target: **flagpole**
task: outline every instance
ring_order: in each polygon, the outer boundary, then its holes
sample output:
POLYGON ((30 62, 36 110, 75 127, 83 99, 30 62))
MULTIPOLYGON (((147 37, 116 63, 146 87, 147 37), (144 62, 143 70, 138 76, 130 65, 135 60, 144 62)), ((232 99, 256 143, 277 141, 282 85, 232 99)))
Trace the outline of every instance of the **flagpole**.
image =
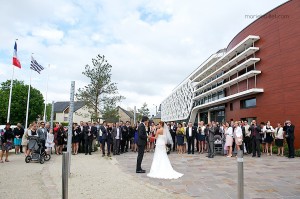
MULTIPOLYGON (((45 123, 46 121, 46 112, 47 98, 48 89, 49 77, 49 72, 48 70, 47 84, 46 92, 46 96, 44 110, 44 116, 43 119, 45 123)), ((48 66, 49 70, 50 68, 50 63, 48 66)))
POLYGON ((12 75, 10 88, 9 101, 8 110, 7 119, 7 123, 11 122, 10 121, 10 113, 11 105, 12 91, 13 84, 14 74, 14 67, 13 65, 13 70, 12 75))
POLYGON ((27 105, 26 114, 25 129, 27 129, 28 125, 28 117, 29 109, 30 93, 31 81, 32 69, 30 69, 30 81, 28 90, 27 105))

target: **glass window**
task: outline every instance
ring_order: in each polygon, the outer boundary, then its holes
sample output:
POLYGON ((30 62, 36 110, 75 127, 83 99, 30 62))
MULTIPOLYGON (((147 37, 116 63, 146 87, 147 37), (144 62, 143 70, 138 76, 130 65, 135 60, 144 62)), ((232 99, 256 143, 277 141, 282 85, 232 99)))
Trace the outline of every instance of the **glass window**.
POLYGON ((256 105, 256 98, 250 98, 252 99, 248 99, 242 100, 240 101, 240 105, 241 109, 255 107, 256 105))
POLYGON ((213 100, 212 98, 213 101, 217 99, 217 98, 216 94, 213 94, 212 96, 213 100))
POLYGON ((224 96, 224 91, 219 91, 218 94, 218 99, 225 97, 224 96))

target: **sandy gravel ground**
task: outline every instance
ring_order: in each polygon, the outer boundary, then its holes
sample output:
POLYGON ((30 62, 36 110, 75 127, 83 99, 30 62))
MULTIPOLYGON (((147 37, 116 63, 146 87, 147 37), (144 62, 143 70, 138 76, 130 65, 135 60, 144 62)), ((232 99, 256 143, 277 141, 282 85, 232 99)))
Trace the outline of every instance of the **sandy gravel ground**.
MULTIPOLYGON (((118 198, 137 198, 150 199, 157 198, 179 198, 180 196, 168 193, 159 187, 155 187, 149 184, 145 184, 137 178, 132 175, 126 174, 121 171, 115 158, 102 158, 99 152, 89 155, 80 154, 72 157, 71 172, 71 176, 69 180, 69 198, 74 199, 88 199, 105 198, 109 199, 118 198)), ((51 160, 42 164, 33 162, 26 164, 23 155, 17 155, 11 154, 10 157, 11 162, 0 164, 0 198, 11 199, 33 199, 37 198, 46 199, 56 199, 61 198, 62 190, 61 169, 62 171, 62 156, 53 155, 51 160)), ((135 172, 135 167, 131 169, 135 172)))

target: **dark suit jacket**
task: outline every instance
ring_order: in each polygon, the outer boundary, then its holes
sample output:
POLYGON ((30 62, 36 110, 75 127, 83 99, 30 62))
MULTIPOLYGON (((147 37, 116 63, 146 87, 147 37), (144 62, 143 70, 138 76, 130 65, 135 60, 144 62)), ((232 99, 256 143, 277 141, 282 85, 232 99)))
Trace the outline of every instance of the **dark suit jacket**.
POLYGON ((82 129, 81 131, 81 127, 79 124, 77 127, 78 131, 77 131, 79 135, 80 139, 84 138, 84 135, 82 129))
POLYGON ((84 137, 85 141, 87 139, 93 139, 93 135, 91 131, 88 130, 90 129, 89 126, 84 126, 83 129, 84 137), (89 134, 90 132, 90 136, 89 134))
POLYGON ((128 127, 124 125, 124 126, 121 127, 122 133, 122 138, 123 140, 127 140, 129 132, 128 131, 128 127))
POLYGON ((128 128, 128 137, 129 139, 134 138, 134 131, 132 127, 130 125, 128 128))
MULTIPOLYGON (((112 129, 112 133, 111 134, 113 135, 111 135, 114 141, 115 139, 115 138, 117 135, 117 127, 113 127, 112 129)), ((118 127, 119 129, 119 139, 122 140, 122 131, 120 127, 118 127)))
POLYGON ((293 125, 289 126, 285 125, 287 126, 284 126, 283 130, 287 133, 285 134, 289 136, 286 138, 293 139, 294 139, 295 135, 294 137, 294 130, 295 126, 293 125))
POLYGON ((252 125, 249 127, 249 131, 251 131, 251 138, 255 137, 255 139, 260 140, 261 138, 261 130, 260 126, 256 126, 252 125), (256 128, 256 135, 254 135, 254 131, 256 128))
POLYGON ((146 145, 147 141, 147 137, 145 125, 146 124, 142 123, 138 126, 138 145, 146 145))
POLYGON ((219 128, 217 127, 211 126, 213 127, 209 127, 208 130, 208 139, 210 142, 214 141, 214 136, 217 135, 218 135, 219 128))
MULTIPOLYGON (((197 133, 197 129, 194 125, 192 128, 192 137, 191 138, 195 138, 195 137, 197 133)), ((186 130, 186 138, 189 139, 190 138, 189 134, 189 127, 187 127, 186 130)))
MULTIPOLYGON (((108 137, 108 133, 106 128, 102 125, 101 124, 99 132, 101 130, 102 132, 102 139, 107 139, 108 137)), ((101 133, 99 133, 99 134, 100 134, 101 133)))
POLYGON ((177 127, 174 125, 172 126, 171 126, 170 130, 171 136, 176 136, 177 127))
POLYGON ((92 126, 91 129, 91 131, 95 139, 98 135, 97 128, 96 126, 92 126))

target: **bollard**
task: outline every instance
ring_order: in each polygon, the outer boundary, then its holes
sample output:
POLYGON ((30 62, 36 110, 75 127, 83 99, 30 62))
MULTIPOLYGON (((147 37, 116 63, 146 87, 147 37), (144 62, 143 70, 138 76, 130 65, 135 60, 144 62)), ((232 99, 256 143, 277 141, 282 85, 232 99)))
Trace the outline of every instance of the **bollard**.
POLYGON ((64 199, 68 199, 68 176, 69 178, 68 171, 69 155, 69 153, 67 152, 63 152, 62 161, 62 198, 64 199))
POLYGON ((238 199, 244 199, 244 179, 243 162, 243 150, 239 150, 237 154, 238 171, 238 199))

